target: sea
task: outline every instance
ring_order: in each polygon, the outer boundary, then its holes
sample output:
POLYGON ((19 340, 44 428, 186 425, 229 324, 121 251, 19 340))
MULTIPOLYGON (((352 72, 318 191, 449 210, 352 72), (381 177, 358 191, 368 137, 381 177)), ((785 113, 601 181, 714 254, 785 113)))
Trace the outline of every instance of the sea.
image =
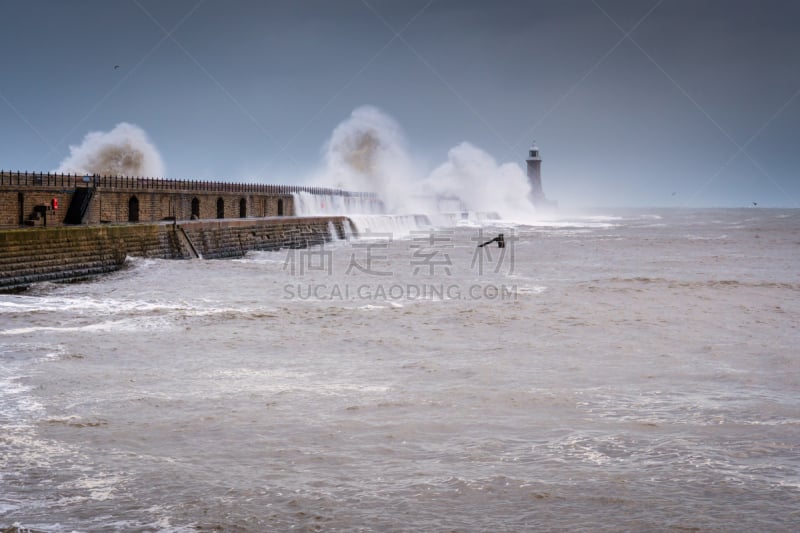
POLYGON ((311 248, 249 253, 235 260, 165 260, 129 258, 121 271, 78 283, 33 285, 25 292, 0 295, 0 530, 51 532, 267 532, 272 531, 439 532, 641 531, 670 532, 795 532, 800 525, 800 209, 608 209, 520 224, 499 220, 454 219, 451 225, 418 225, 395 233, 384 218, 374 228, 361 216, 359 234, 311 248), (479 246, 503 233, 505 245, 479 246))

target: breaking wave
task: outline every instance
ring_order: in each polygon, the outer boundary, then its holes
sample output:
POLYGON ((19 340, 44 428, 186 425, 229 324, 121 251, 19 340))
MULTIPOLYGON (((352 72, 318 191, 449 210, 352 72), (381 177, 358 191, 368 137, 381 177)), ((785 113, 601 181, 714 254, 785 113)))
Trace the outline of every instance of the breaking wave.
POLYGON ((55 172, 71 174, 92 174, 114 176, 137 176, 154 177, 163 176, 165 168, 161 156, 144 131, 136 125, 122 122, 107 132, 97 131, 88 133, 80 145, 70 147, 70 155, 61 162, 55 172))

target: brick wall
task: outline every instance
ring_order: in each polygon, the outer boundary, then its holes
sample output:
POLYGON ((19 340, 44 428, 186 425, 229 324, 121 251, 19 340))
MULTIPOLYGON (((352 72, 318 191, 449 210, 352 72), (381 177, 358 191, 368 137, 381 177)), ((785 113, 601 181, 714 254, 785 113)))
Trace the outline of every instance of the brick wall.
POLYGON ((237 194, 213 192, 208 193, 192 192, 157 192, 137 190, 106 190, 98 189, 93 197, 89 215, 86 220, 87 223, 130 222, 132 209, 138 206, 138 222, 156 222, 166 220, 189 220, 193 218, 193 203, 196 202, 199 219, 214 219, 223 218, 230 219, 241 218, 241 210, 243 201, 245 217, 278 216, 279 201, 283 203, 283 216, 294 216, 293 201, 291 196, 280 197, 251 194, 237 194), (222 203, 222 217, 220 217, 218 202, 222 203))
MULTIPOLYGON (((76 187, 90 187, 94 193, 83 222, 88 224, 111 223, 126 223, 135 218, 140 222, 156 222, 169 219, 188 220, 192 218, 194 201, 200 219, 218 219, 217 201, 222 200, 224 219, 240 218, 242 201, 246 217, 295 216, 293 192, 375 197, 367 193, 352 193, 339 190, 310 187, 194 181, 190 180, 169 180, 142 178, 60 175, 11 172, 0 171, 0 226, 15 226, 32 220, 37 212, 46 214, 46 226, 55 226, 63 224, 76 187), (58 201, 59 209, 51 212, 44 209, 55 197, 58 201), (138 217, 131 217, 133 206, 138 206, 138 217)), ((34 221, 35 225, 45 225, 44 216, 34 221)))
MULTIPOLYGON (((199 219, 218 219, 217 202, 221 200, 224 207, 224 218, 240 218, 241 202, 244 201, 245 217, 278 216, 280 201, 284 216, 294 216, 293 198, 289 196, 272 196, 252 194, 165 192, 137 190, 110 190, 96 189, 84 222, 89 224, 130 222, 132 204, 138 205, 138 222, 156 222, 170 219, 188 220, 192 219, 192 203, 195 199, 199 205, 199 219)), ((16 226, 20 224, 20 212, 24 223, 33 219, 38 207, 50 206, 53 198, 58 200, 58 210, 47 210, 47 222, 39 221, 34 225, 62 226, 75 190, 39 189, 26 189, 0 190, 0 226, 16 226)))
POLYGON ((62 224, 66 214, 66 210, 72 197, 72 191, 66 191, 54 189, 0 190, 0 226, 20 226, 20 214, 23 222, 32 220, 37 212, 44 213, 44 217, 39 217, 35 225, 42 225, 57 226, 62 224), (54 197, 58 203, 58 210, 47 209, 52 205, 54 197))

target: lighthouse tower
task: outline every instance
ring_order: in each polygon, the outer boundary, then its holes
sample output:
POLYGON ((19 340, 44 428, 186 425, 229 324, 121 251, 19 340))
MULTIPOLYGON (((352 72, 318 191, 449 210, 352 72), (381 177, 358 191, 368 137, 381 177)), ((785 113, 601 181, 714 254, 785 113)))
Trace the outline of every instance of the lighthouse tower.
POLYGON ((531 187, 530 200, 537 209, 546 210, 557 208, 557 202, 548 199, 543 192, 541 177, 541 160, 539 149, 534 140, 530 149, 526 160, 527 166, 527 176, 531 187))
POLYGON ((526 158, 527 168, 527 174, 531 188, 531 201, 537 206, 546 201, 542 188, 541 177, 541 159, 539 149, 534 140, 529 152, 527 160, 526 158))
POLYGON ((526 158, 527 168, 527 175, 531 187, 530 200, 537 209, 547 209, 556 207, 557 203, 548 199, 543 192, 541 177, 541 159, 539 149, 534 140, 529 152, 527 160, 526 158))

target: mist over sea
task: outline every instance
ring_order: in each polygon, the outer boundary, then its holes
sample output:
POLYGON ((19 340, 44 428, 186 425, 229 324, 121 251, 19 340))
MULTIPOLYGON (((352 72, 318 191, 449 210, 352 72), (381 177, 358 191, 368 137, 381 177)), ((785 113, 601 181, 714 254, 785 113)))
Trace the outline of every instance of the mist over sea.
POLYGON ((673 531, 798 531, 800 516, 800 210, 755 209, 681 210, 608 210, 525 225, 495 222, 424 228, 389 240, 381 231, 311 249, 251 253, 241 260, 179 261, 130 259, 122 271, 79 284, 38 284, 25 293, 0 295, 0 527, 16 525, 42 531, 673 531), (503 232, 507 248, 475 246, 503 232))

